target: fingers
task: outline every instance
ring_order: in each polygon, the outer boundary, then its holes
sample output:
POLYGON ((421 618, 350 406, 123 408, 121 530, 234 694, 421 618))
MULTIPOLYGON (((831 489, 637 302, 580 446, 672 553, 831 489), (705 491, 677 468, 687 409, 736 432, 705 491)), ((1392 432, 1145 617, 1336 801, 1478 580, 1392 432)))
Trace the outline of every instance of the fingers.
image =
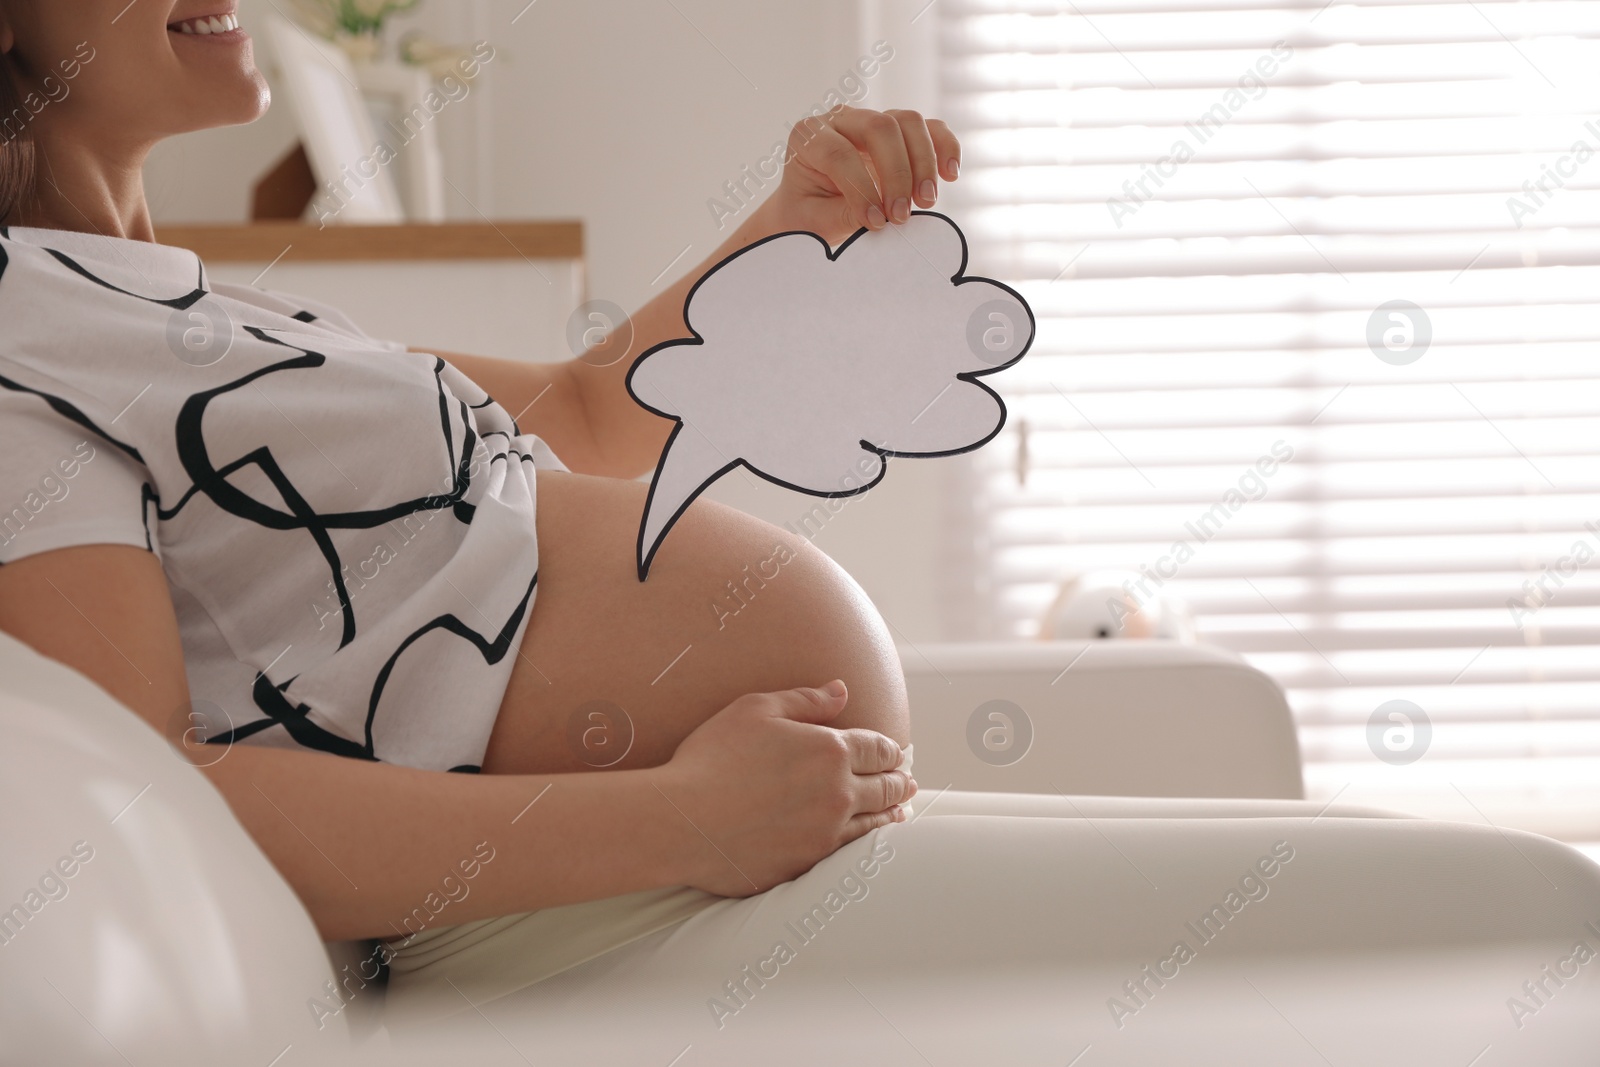
POLYGON ((850 768, 853 773, 860 775, 880 773, 896 769, 903 760, 904 754, 899 744, 886 735, 874 730, 863 728, 852 728, 839 731, 848 748, 850 768))
POLYGON ((855 143, 831 126, 824 126, 813 132, 803 151, 802 160, 825 177, 837 188, 844 199, 853 223, 877 230, 887 223, 875 184, 855 143))
POLYGON ((928 123, 918 112, 907 110, 893 110, 885 112, 899 124, 904 144, 909 157, 911 170, 911 188, 914 202, 921 208, 932 208, 937 198, 938 159, 928 123))
POLYGON ((959 141, 942 120, 933 119, 926 123, 936 156, 940 175, 947 181, 955 181, 959 175, 961 151, 959 141))
POLYGON ((908 772, 895 770, 877 774, 857 775, 854 782, 855 806, 858 812, 865 813, 881 812, 903 804, 918 792, 916 783, 908 772))
POLYGON ((775 700, 775 710, 780 716, 799 722, 825 724, 833 720, 844 707, 848 699, 848 693, 842 680, 834 679, 821 688, 803 687, 767 694, 775 700))
POLYGON ((841 844, 850 842, 877 828, 898 822, 904 822, 907 817, 903 808, 897 807, 884 811, 858 814, 846 822, 841 844))
POLYGON ((834 128, 851 142, 858 151, 869 158, 879 181, 879 206, 883 215, 893 222, 905 222, 910 216, 913 187, 913 169, 905 131, 900 121, 886 113, 862 109, 852 109, 841 112, 834 120, 834 128))
POLYGON ((919 112, 908 110, 881 111, 841 106, 823 115, 813 116, 796 125, 790 139, 790 155, 826 179, 841 196, 848 223, 874 229, 909 220, 913 208, 931 208, 937 200, 939 180, 955 181, 959 174, 961 150, 959 142, 944 121, 925 119, 919 112))

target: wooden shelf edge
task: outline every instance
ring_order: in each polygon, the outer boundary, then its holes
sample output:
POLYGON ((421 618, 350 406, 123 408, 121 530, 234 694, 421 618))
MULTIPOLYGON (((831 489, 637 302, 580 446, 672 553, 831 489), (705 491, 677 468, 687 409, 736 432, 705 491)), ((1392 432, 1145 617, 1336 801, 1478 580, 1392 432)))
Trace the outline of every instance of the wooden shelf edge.
POLYGON ((584 252, 583 223, 576 220, 552 221, 499 221, 488 223, 466 223, 330 226, 322 229, 299 222, 267 222, 233 225, 171 225, 158 227, 157 239, 162 244, 189 249, 208 262, 271 262, 282 256, 284 262, 540 259, 582 259, 584 252))

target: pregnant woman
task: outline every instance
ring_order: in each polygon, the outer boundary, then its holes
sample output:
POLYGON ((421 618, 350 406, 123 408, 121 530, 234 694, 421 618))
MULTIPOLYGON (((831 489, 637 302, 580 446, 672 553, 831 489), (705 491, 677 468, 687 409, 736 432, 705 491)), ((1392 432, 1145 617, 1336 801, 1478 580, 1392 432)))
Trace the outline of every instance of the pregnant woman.
MULTIPOLYGON (((450 916, 452 923, 672 886, 743 897, 794 877, 849 841, 898 819, 915 786, 901 764, 910 733, 903 681, 884 625, 855 582, 805 540, 708 501, 691 506, 644 585, 632 562, 648 472, 672 424, 639 408, 622 387, 629 360, 524 363, 414 350, 368 337, 336 311, 309 300, 212 282, 194 253, 157 243, 139 177, 146 152, 164 136, 258 118, 269 98, 231 0, 3 0, 0 4, 0 188, 0 502, 0 628, 85 673, 167 735, 205 736, 198 761, 331 939, 393 936, 441 871, 470 855, 490 822, 516 835, 450 916), (707 604, 776 551, 787 561, 736 625, 721 626, 707 604), (627 752, 596 760, 595 740, 627 752), (511 820, 538 796, 538 816, 511 820)), ((881 229, 934 202, 938 181, 956 178, 958 144, 941 122, 846 107, 796 128, 781 187, 704 264, 771 233, 806 228, 837 242, 862 225, 881 229)), ((634 315, 635 348, 686 334, 681 310, 693 271, 634 315)))
MULTIPOLYGON (((194 253, 158 244, 141 189, 142 160, 163 136, 256 119, 268 98, 231 0, 0 0, 0 630, 81 672, 192 756, 331 941, 370 941, 297 1021, 320 1029, 391 960, 383 1018, 391 1029, 446 1011, 470 1028, 430 1062, 653 1063, 1111 1063, 1314 1062, 1298 1041, 1345 1042, 1355 1010, 1302 1030, 1287 1022, 1324 999, 1318 966, 1288 1009, 1273 1006, 1284 973, 1252 955, 1251 945, 1396 944, 1427 935, 1433 899, 1464 915, 1557 914, 1542 885, 1568 879, 1509 859, 1473 911, 1464 904, 1466 862, 1406 832, 1370 834, 1329 806, 1288 803, 1168 828, 1158 802, 1081 802, 1123 824, 1107 834, 1069 797, 932 794, 908 819, 910 720, 894 646, 863 591, 808 542, 702 499, 691 505, 640 584, 634 556, 647 472, 670 428, 625 394, 626 359, 512 363, 379 342, 315 300, 211 282, 194 253), (708 604, 774 558, 782 569, 726 627, 708 604), (1186 930, 1265 891, 1200 964, 1186 930), (469 1055, 466 1040, 510 1044, 519 1060, 469 1055)), ((944 125, 913 114, 842 108, 796 127, 780 185, 707 260, 633 316, 635 348, 683 335, 686 291, 708 264, 767 234, 804 228, 832 241, 903 222, 958 174, 959 147, 944 125)), ((160 951, 158 932, 96 926, 96 1002, 69 1019, 138 1029, 115 985, 160 951)), ((1373 987, 1384 1018, 1410 1016, 1427 981, 1408 969, 1404 987, 1373 987)), ((249 1063, 310 1062, 300 1033, 267 1036, 249 1063)), ((1497 1005, 1544 950, 1492 974, 1497 1005)), ((168 889, 154 853, 129 894, 168 889)), ((146 859, 137 818, 109 831, 146 859)), ((1338 1062, 1403 1062, 1346 1050, 1338 1062)), ((228 984, 191 960, 198 982, 228 984)))
MULTIPOLYGON (((146 152, 164 136, 256 118, 268 104, 249 39, 226 0, 0 0, 0 371, 0 629, 83 673, 192 755, 331 941, 384 939, 343 973, 349 991, 391 960, 390 1020, 419 1017, 430 991, 479 1003, 521 989, 549 993, 515 1009, 548 1046, 572 1017, 563 1004, 624 998, 618 975, 674 994, 683 1004, 610 1035, 666 1062, 697 1034, 733 1029, 756 1042, 763 1010, 795 1011, 806 967, 832 982, 1067 958, 1064 926, 1049 923, 1080 820, 1064 819, 936 819, 896 828, 914 791, 905 689, 893 644, 863 591, 807 541, 702 499, 692 504, 641 584, 634 556, 647 472, 670 427, 626 396, 626 360, 519 363, 410 349, 369 337, 334 309, 304 298, 211 282, 194 253, 157 243, 139 178, 146 152), (731 625, 707 605, 775 556, 783 565, 731 625), (788 998, 752 997, 780 979, 788 998)), ((912 113, 841 109, 796 127, 781 185, 702 266, 773 232, 807 229, 837 243, 859 228, 896 226, 958 175, 959 146, 944 125, 912 113)), ((687 333, 681 310, 694 270, 632 317, 636 349, 687 333)), ((342 1005, 314 998, 318 1026, 342 1005)))

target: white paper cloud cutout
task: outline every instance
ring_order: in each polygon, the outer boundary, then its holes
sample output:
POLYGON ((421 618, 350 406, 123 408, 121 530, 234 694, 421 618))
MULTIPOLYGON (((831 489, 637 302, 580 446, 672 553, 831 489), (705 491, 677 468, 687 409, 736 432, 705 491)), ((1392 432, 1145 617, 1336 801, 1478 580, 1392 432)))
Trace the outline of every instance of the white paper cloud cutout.
POLYGON ((1005 404, 977 377, 999 371, 1021 359, 1034 339, 1034 315, 1019 293, 994 280, 965 276, 966 239, 952 220, 936 212, 916 212, 906 223, 876 231, 861 230, 834 251, 815 233, 793 232, 772 236, 734 253, 701 278, 688 294, 684 318, 695 337, 658 344, 642 354, 627 373, 626 388, 641 406, 676 421, 652 481, 638 538, 637 573, 643 582, 662 541, 690 502, 715 480, 741 463, 761 478, 822 498, 861 494, 884 477, 886 456, 939 457, 974 450, 997 435, 1005 423, 1005 404))

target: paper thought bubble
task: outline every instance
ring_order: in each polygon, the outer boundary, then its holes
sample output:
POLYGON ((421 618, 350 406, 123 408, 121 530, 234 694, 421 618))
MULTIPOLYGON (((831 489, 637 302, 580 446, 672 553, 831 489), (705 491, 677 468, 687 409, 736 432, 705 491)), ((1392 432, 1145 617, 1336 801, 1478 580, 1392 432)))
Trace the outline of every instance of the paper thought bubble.
POLYGON ((883 478, 888 456, 933 457, 972 451, 998 435, 1006 419, 1005 404, 980 378, 1013 364, 1025 354, 1034 337, 1034 315, 1018 292, 994 280, 965 276, 967 241, 953 221, 938 212, 916 212, 907 222, 875 231, 861 230, 834 251, 815 233, 776 234, 734 253, 701 278, 686 297, 685 319, 694 337, 657 344, 636 359, 625 380, 629 392, 643 407, 677 422, 664 448, 647 500, 637 545, 637 573, 643 582, 667 533, 692 500, 718 478, 739 464, 768 481, 823 498, 863 493, 883 478))

